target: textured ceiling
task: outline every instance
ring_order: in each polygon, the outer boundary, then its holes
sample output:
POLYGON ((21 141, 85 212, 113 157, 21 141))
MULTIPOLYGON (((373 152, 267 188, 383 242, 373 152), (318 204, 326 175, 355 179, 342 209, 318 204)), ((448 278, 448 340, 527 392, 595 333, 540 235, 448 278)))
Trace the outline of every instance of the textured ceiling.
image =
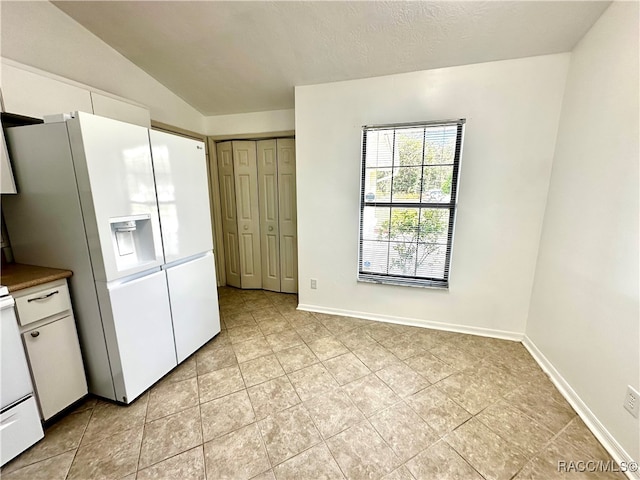
POLYGON ((369 77, 442 67, 570 51, 611 2, 576 1, 558 2, 541 1, 437 2, 374 1, 364 2, 239 2, 203 1, 199 2, 63 1, 54 4, 205 115, 294 108, 294 86, 369 77))

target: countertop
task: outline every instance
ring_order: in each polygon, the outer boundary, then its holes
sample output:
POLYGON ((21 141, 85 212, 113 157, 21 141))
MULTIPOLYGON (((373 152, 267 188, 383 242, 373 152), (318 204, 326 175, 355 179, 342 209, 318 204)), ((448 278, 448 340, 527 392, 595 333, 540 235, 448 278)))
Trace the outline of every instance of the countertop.
POLYGON ((72 271, 68 270, 29 265, 14 263, 2 264, 0 272, 0 283, 8 288, 9 292, 14 292, 31 287, 72 276, 72 271))

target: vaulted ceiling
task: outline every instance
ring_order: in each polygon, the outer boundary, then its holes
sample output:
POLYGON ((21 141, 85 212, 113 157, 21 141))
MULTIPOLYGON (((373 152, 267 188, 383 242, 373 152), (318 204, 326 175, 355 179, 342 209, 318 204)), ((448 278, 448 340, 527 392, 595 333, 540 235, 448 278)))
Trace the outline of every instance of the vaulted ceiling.
POLYGON ((345 80, 450 66, 570 51, 611 2, 577 1, 441 1, 272 1, 268 2, 222 1, 54 1, 55 5, 205 115, 247 112, 294 108, 294 86, 345 80))

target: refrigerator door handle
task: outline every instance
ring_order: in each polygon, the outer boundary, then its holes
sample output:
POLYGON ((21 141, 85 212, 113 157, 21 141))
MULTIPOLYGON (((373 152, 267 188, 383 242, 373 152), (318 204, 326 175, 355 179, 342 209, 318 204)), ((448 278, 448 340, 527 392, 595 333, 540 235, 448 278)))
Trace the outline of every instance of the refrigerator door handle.
POLYGON ((164 270, 186 263, 190 262, 209 255, 213 255, 212 251, 206 251, 208 252, 203 252, 195 255, 183 258, 166 264, 161 267, 164 270))
POLYGON ((140 272, 118 279, 106 282, 102 282, 108 285, 109 289, 132 282, 148 276, 154 273, 161 271, 161 267, 159 266, 151 269, 140 272))

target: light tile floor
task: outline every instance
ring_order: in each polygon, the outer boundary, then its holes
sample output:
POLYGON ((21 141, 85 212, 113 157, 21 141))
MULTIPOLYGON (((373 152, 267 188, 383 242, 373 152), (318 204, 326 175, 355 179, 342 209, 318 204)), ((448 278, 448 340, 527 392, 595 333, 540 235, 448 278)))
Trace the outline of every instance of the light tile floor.
MULTIPOLYGON (((222 316, 222 332, 128 407, 92 398, 47 429, 45 438, 2 469, 2 480, 73 479, 283 479, 545 479, 559 478, 558 461, 611 460, 607 454, 520 343, 364 320, 296 311, 297 296, 223 288, 219 291, 222 316)), ((625 478, 620 473, 566 474, 565 478, 625 478)))

